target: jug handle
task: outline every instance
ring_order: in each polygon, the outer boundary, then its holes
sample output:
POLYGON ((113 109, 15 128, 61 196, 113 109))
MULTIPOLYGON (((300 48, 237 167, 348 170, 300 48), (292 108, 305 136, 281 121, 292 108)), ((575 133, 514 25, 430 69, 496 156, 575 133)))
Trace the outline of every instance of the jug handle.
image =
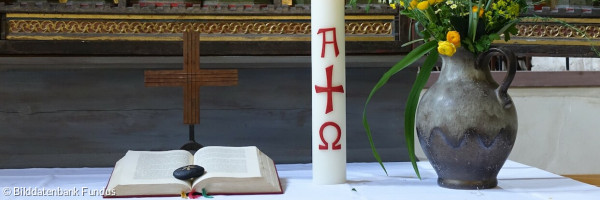
POLYGON ((508 68, 508 72, 500 86, 496 90, 496 94, 501 105, 506 109, 507 109, 513 106, 513 101, 507 93, 507 91, 515 76, 518 63, 516 57, 513 52, 509 49, 504 47, 492 47, 487 51, 483 53, 479 56, 477 65, 479 68, 488 67, 491 57, 499 54, 505 56, 506 62, 508 68))

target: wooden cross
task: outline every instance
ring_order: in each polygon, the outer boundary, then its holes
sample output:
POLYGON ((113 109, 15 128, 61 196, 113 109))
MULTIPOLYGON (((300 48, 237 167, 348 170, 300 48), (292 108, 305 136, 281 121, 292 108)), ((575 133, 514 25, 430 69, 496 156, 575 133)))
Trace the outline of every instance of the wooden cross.
MULTIPOLYGON (((199 123, 200 119, 200 103, 199 105, 200 95, 199 90, 201 86, 226 86, 237 85, 238 81, 238 72, 236 69, 224 70, 208 70, 200 69, 199 64, 199 32, 185 32, 183 36, 183 49, 184 65, 183 70, 149 70, 145 71, 145 86, 149 87, 170 86, 183 87, 184 104, 183 108, 184 112, 184 124, 190 125, 190 143, 195 143, 193 130, 193 125, 199 123)), ((183 149, 186 149, 186 145, 184 145, 183 149)))

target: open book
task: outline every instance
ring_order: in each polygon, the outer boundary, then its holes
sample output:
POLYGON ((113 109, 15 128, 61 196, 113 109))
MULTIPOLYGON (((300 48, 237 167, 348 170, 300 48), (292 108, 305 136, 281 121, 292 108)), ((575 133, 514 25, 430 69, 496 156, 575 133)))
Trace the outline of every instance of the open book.
POLYGON ((124 157, 117 162, 107 185, 106 191, 114 191, 114 195, 105 195, 104 198, 119 197, 164 196, 178 196, 183 192, 187 193, 193 190, 199 192, 203 189, 209 194, 279 194, 283 193, 275 166, 273 161, 256 147, 221 147, 214 146, 201 148, 194 155, 184 150, 160 151, 128 151, 124 157), (206 173, 192 182, 180 180, 173 177, 173 171, 180 167, 193 164, 205 167, 206 173))

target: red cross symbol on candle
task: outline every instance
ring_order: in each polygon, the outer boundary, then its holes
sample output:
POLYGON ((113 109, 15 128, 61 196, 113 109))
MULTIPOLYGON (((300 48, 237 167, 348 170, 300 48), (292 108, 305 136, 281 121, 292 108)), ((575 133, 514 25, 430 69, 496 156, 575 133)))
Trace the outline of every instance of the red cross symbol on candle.
POLYGON ((327 97, 326 114, 332 111, 333 111, 332 92, 337 92, 344 93, 343 85, 339 85, 334 87, 332 85, 332 77, 333 65, 332 65, 326 68, 327 83, 327 87, 323 87, 315 85, 316 94, 317 93, 327 92, 327 97))

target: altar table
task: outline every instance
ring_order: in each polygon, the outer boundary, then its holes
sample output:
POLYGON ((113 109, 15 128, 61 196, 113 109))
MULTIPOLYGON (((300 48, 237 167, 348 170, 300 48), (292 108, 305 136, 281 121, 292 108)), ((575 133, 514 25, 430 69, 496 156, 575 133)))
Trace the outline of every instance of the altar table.
MULTIPOLYGON (((510 161, 508 160, 498 175, 499 183, 497 188, 482 190, 459 190, 447 189, 437 186, 437 178, 433 169, 428 162, 418 162, 423 180, 417 179, 410 164, 405 162, 384 163, 390 175, 385 175, 378 163, 348 163, 347 168, 347 183, 337 185, 312 185, 312 164, 281 164, 277 166, 283 188, 286 193, 279 195, 268 195, 214 196, 213 200, 269 200, 274 199, 323 200, 367 200, 371 199, 382 200, 390 199, 449 200, 478 200, 482 199, 499 200, 525 200, 529 199, 548 200, 588 200, 600 200, 600 188, 541 170, 536 168, 510 161)), ((103 199, 90 193, 104 188, 109 178, 112 168, 36 168, 34 169, 0 169, 0 186, 3 190, 0 199, 4 200, 21 199, 103 199), (47 196, 43 197, 27 196, 13 196, 14 188, 27 187, 50 190, 58 188, 78 190, 75 196, 47 196)), ((172 199, 182 199, 179 197, 164 197, 160 198, 137 198, 138 200, 153 199, 167 200, 172 199)))

